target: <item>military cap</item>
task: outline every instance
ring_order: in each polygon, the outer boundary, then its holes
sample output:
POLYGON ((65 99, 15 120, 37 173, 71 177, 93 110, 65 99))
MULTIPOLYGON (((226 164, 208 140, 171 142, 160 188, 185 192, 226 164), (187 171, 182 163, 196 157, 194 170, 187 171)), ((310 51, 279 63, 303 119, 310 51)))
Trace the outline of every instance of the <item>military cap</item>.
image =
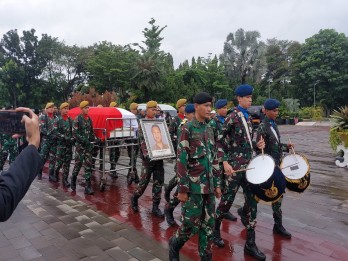
POLYGON ((276 99, 267 99, 264 104, 264 108, 268 110, 273 110, 279 107, 280 106, 280 102, 276 99))
POLYGON ((69 103, 65 102, 60 105, 60 110, 66 107, 69 107, 69 103))
POLYGON ((48 102, 45 107, 45 109, 47 109, 54 106, 54 103, 52 102, 48 102))
POLYGON ((89 103, 88 101, 83 101, 81 102, 79 107, 81 108, 79 109, 82 109, 90 104, 89 103))
POLYGON ((208 93, 204 92, 200 92, 202 93, 198 93, 193 99, 193 102, 197 104, 203 104, 208 102, 212 102, 212 95, 211 97, 208 93))
POLYGON ((138 108, 138 104, 136 103, 131 103, 130 106, 130 110, 136 110, 138 108))
POLYGON ((148 102, 147 101, 146 108, 157 108, 157 102, 152 100, 148 102))
POLYGON ((110 103, 109 107, 116 107, 117 105, 117 103, 113 101, 113 102, 110 103))
POLYGON ((215 105, 216 109, 219 109, 224 107, 227 106, 227 99, 219 99, 216 103, 215 105))
POLYGON ((245 96, 252 95, 253 89, 253 87, 252 86, 247 84, 243 84, 236 88, 235 93, 236 96, 244 97, 245 96))
POLYGON ((185 108, 185 112, 187 113, 191 113, 195 112, 194 104, 187 104, 185 108))
POLYGON ((179 108, 187 103, 187 99, 179 99, 176 104, 176 107, 179 108))

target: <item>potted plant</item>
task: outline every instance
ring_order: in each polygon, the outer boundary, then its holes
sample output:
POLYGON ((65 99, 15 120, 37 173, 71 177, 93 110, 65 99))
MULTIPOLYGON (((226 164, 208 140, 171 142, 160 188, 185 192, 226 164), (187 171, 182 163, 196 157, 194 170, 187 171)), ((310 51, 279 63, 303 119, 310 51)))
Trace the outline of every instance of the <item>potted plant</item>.
MULTIPOLYGON (((332 122, 332 126, 330 132, 330 142, 332 138, 332 140, 337 142, 337 138, 339 139, 345 148, 348 148, 348 106, 344 106, 334 111, 332 115, 330 115, 330 121, 332 122), (336 135, 336 140, 335 138, 336 135)), ((337 147, 337 143, 336 146, 335 146, 331 143, 333 147, 337 147)))

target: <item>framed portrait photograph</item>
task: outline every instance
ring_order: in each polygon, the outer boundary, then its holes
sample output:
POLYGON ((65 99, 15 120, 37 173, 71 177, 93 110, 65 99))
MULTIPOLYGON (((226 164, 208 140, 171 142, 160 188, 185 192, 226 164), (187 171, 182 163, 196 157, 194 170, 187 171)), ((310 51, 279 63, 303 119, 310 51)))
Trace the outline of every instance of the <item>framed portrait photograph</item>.
POLYGON ((166 123, 164 120, 156 120, 140 119, 140 125, 142 129, 144 137, 149 154, 150 160, 157 160, 175 157, 175 153, 166 123))

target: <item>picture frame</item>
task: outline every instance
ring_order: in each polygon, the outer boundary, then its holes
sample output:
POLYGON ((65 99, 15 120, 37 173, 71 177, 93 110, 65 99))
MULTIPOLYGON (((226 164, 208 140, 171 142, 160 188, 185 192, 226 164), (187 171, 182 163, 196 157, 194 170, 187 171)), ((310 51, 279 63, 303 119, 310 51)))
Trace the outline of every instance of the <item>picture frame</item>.
POLYGON ((165 121, 161 119, 151 120, 153 119, 140 119, 140 126, 141 126, 145 141, 148 151, 150 160, 159 160, 163 159, 172 158, 176 156, 176 155, 169 133, 167 125, 165 121))

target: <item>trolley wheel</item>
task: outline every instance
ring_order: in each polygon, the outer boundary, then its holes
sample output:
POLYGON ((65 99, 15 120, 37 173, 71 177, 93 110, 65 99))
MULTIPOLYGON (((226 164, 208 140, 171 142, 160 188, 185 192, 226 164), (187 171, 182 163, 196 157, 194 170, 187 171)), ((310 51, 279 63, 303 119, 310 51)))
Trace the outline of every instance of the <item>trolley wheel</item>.
POLYGON ((100 182, 99 189, 102 193, 103 192, 105 191, 105 184, 102 182, 100 182))

